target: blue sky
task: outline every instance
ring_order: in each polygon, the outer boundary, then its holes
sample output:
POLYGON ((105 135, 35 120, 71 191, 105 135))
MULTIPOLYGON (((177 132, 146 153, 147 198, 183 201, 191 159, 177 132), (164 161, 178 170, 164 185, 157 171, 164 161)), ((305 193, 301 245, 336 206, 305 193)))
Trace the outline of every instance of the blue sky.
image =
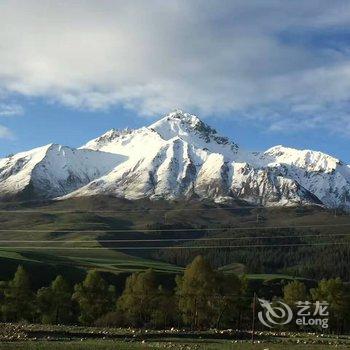
POLYGON ((197 115, 219 131, 244 147, 253 150, 263 150, 277 144, 300 148, 316 149, 332 154, 350 163, 350 3, 343 1, 221 1, 219 9, 216 1, 117 1, 77 1, 67 6, 61 1, 4 1, 0 2, 0 157, 52 142, 73 146, 78 146, 112 128, 139 127, 150 123, 176 107, 197 115))

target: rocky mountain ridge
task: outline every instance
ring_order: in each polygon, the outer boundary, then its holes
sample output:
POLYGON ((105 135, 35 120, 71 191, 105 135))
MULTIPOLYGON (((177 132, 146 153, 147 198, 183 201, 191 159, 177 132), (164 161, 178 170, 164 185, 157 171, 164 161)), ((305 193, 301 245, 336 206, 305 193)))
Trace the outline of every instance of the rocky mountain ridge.
POLYGON ((218 202, 226 202, 237 198, 249 203, 270 206, 321 205, 330 208, 350 209, 350 167, 334 157, 317 151, 293 149, 281 146, 276 146, 264 152, 250 152, 242 149, 236 144, 218 133, 196 116, 176 110, 149 126, 134 130, 127 129, 120 131, 113 129, 77 149, 53 144, 20 153, 0 160, 0 195, 3 199, 20 196, 48 199, 98 195, 110 195, 131 199, 147 198, 183 199, 196 198, 201 199, 208 198, 218 202))

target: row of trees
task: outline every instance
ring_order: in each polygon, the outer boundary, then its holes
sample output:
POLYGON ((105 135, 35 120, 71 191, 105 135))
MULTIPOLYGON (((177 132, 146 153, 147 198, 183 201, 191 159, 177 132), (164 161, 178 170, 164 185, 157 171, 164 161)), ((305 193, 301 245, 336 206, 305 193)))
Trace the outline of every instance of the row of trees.
MULTIPOLYGON (((309 235, 321 234, 317 238, 317 242, 337 242, 337 236, 331 237, 339 231, 319 231, 315 229, 287 228, 273 231, 261 228, 253 233, 243 230, 234 232, 222 230, 218 233, 212 232, 217 241, 208 241, 207 245, 212 245, 211 249, 195 249, 162 250, 161 246, 156 252, 152 252, 152 258, 162 260, 177 265, 184 266, 194 259, 194 254, 202 254, 211 265, 216 267, 228 265, 234 262, 244 263, 246 272, 252 274, 279 273, 313 279, 329 279, 335 276, 350 282, 350 245, 314 246, 308 244, 314 242, 315 237, 310 237, 309 235), (279 236, 279 238, 269 240, 269 244, 300 244, 300 246, 288 247, 260 247, 253 250, 249 248, 233 249, 219 247, 229 243, 220 241, 220 237, 236 237, 234 245, 245 245, 249 239, 250 244, 263 245, 267 242, 262 238, 254 239, 250 237, 261 237, 273 235, 279 236), (325 233, 329 234, 328 238, 322 237, 325 233), (242 237, 242 240, 237 240, 237 237, 242 237), (217 245, 218 249, 212 246, 217 245)), ((206 241, 195 241, 190 244, 204 246, 206 241)))
POLYGON ((296 310, 298 301, 309 301, 311 305, 312 301, 328 302, 327 314, 329 312, 330 329, 338 333, 344 332, 347 327, 349 331, 350 319, 350 293, 349 286, 345 285, 340 278, 326 280, 324 279, 319 282, 317 288, 313 288, 308 291, 305 285, 299 281, 294 281, 286 285, 283 290, 283 299, 295 312, 296 310))
MULTIPOLYGON (((246 279, 232 274, 225 274, 212 268, 203 257, 197 256, 185 270, 183 275, 176 277, 176 287, 169 291, 159 284, 157 277, 153 270, 135 273, 128 277, 122 294, 117 298, 115 288, 107 283, 98 271, 90 270, 84 281, 72 287, 60 275, 47 287, 43 287, 34 293, 30 287, 30 279, 28 273, 20 265, 12 280, 0 283, 0 310, 3 321, 23 321, 57 324, 70 324, 78 322, 85 325, 152 327, 163 328, 173 326, 185 326, 195 329, 206 329, 212 327, 219 327, 250 329, 251 321, 252 292, 248 287, 246 279)), ((349 291, 340 279, 321 280, 317 287, 309 291, 303 283, 296 281, 286 285, 283 292, 284 301, 293 307, 296 301, 317 300, 327 301, 330 305, 332 330, 343 328, 350 311, 349 291)))

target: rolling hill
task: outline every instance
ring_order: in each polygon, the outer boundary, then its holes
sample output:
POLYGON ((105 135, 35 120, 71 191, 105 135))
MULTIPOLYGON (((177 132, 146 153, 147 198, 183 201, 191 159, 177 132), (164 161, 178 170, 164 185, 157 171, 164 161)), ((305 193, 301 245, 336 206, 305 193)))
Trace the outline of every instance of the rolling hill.
POLYGON ((38 284, 47 273, 46 281, 59 272, 74 280, 79 279, 87 269, 96 268, 108 274, 110 278, 123 279, 130 272, 152 268, 170 282, 197 254, 202 254, 215 266, 226 272, 244 273, 258 279, 262 276, 279 276, 283 279, 297 277, 316 279, 337 276, 349 281, 350 243, 349 236, 350 218, 346 212, 335 212, 316 207, 302 208, 268 208, 249 206, 240 201, 227 205, 201 201, 184 202, 152 201, 147 199, 129 200, 104 196, 75 198, 59 201, 2 203, 0 210, 0 251, 1 271, 4 276, 9 276, 20 263, 38 272, 38 284))

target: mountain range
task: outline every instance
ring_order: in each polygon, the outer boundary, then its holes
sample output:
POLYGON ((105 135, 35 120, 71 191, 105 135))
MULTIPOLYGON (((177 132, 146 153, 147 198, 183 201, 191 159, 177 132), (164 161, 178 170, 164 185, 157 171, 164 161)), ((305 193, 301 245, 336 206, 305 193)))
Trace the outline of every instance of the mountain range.
POLYGON ((210 199, 216 202, 227 202, 238 199, 254 205, 276 206, 320 205, 329 208, 350 209, 350 166, 338 159, 321 152, 309 150, 299 150, 278 145, 263 152, 251 152, 242 148, 193 115, 176 110, 149 126, 134 130, 110 130, 101 136, 76 149, 56 144, 48 145, 0 159, 0 198, 4 200, 13 199, 61 199, 84 196, 105 195, 120 197, 132 200, 142 198, 175 200, 200 199, 210 199))

